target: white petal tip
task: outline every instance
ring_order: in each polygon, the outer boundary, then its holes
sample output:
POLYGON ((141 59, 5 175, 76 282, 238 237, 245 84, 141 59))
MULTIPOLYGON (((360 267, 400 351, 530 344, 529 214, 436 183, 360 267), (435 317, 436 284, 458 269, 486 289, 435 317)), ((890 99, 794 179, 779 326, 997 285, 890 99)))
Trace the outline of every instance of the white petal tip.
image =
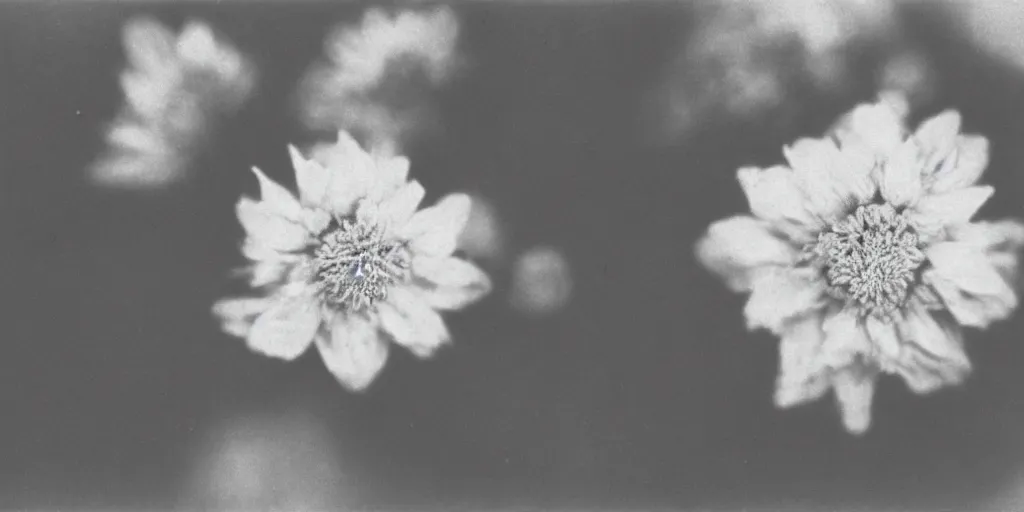
POLYGON ((361 150, 362 149, 360 145, 352 135, 348 131, 344 130, 339 130, 337 134, 337 139, 336 144, 350 147, 354 147, 361 150))
POLYGON ((753 167, 744 167, 737 170, 736 175, 738 181, 742 184, 748 183, 756 179, 758 171, 760 173, 760 169, 753 167))
POLYGON ((298 162, 304 162, 307 160, 302 154, 296 146, 289 144, 288 147, 288 151, 294 166, 298 162))
POLYGON ((877 105, 885 107, 887 109, 899 119, 905 118, 908 114, 910 109, 910 104, 905 93, 895 90, 888 90, 878 94, 878 101, 877 105))
POLYGON ((446 200, 453 203, 453 208, 463 209, 467 209, 467 210, 471 207, 472 201, 469 195, 461 192, 455 192, 457 193, 452 193, 447 196, 446 200))
POLYGON ((779 387, 773 395, 773 402, 776 408, 781 409, 789 409, 798 406, 804 402, 796 391, 790 387, 779 387))
POLYGON ((352 377, 339 377, 335 375, 335 380, 346 390, 353 393, 364 393, 369 389, 376 379, 376 374, 375 374, 367 378, 365 377, 357 379, 352 377))
POLYGON ((843 423, 845 430, 850 434, 859 437, 864 436, 870 429, 870 418, 857 418, 844 418, 843 423))
POLYGON ((931 121, 938 127, 942 128, 941 132, 950 132, 954 133, 959 132, 960 127, 962 122, 962 118, 959 112, 950 109, 937 114, 931 121))

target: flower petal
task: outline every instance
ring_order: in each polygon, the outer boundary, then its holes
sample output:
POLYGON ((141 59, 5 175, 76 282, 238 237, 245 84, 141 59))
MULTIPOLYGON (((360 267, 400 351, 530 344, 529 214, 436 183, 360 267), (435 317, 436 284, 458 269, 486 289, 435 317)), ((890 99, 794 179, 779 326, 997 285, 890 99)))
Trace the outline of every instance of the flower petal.
POLYGON ((938 235, 944 228, 969 222, 972 217, 991 196, 995 189, 989 186, 975 186, 955 190, 941 194, 924 196, 916 205, 904 214, 907 218, 922 235, 933 237, 938 235))
POLYGON ((836 179, 833 169, 837 162, 843 159, 839 150, 832 141, 823 139, 812 139, 807 138, 796 141, 792 146, 784 147, 783 151, 793 170, 797 183, 805 195, 810 210, 827 221, 832 222, 845 213, 856 200, 848 190, 841 188, 846 182, 836 179))
POLYGON ((316 236, 322 233, 330 224, 333 218, 329 212, 319 209, 307 209, 303 208, 301 212, 300 217, 300 224, 311 234, 316 236))
POLYGON ((347 169, 356 165, 367 168, 371 167, 369 155, 365 152, 359 144, 347 131, 338 130, 335 143, 319 144, 313 147, 310 153, 314 160, 326 168, 333 170, 347 169))
POLYGON ((963 348, 962 337, 959 329, 944 327, 927 311, 920 307, 908 307, 905 321, 901 326, 901 332, 904 342, 904 351, 897 365, 898 371, 912 391, 919 394, 929 393, 947 385, 955 385, 961 383, 970 372, 971 366, 963 348))
POLYGON ((295 359, 307 349, 319 327, 321 319, 319 305, 313 296, 307 293, 287 293, 277 298, 273 304, 256 319, 248 335, 247 342, 250 349, 268 356, 288 360, 295 359))
POLYGON ((175 35, 163 25, 154 20, 146 18, 133 20, 124 26, 123 40, 126 56, 133 67, 143 70, 148 73, 160 73, 175 65, 175 35))
POLYGON ((416 252, 431 256, 448 256, 455 250, 457 239, 468 219, 471 203, 468 195, 458 193, 447 195, 435 205, 419 211, 414 214, 406 225, 397 231, 399 238, 409 240, 411 249, 416 252))
POLYGON ((961 116, 957 111, 947 110, 921 123, 914 134, 914 138, 918 143, 928 163, 925 168, 928 172, 932 171, 955 150, 961 123, 961 116))
POLYGON ((365 197, 371 181, 368 175, 363 175, 352 172, 339 172, 331 168, 331 178, 325 200, 325 205, 330 212, 339 217, 345 217, 353 214, 357 206, 365 197))
POLYGON ((219 55, 216 42, 211 28, 203 23, 195 22, 188 22, 177 39, 177 52, 182 60, 191 64, 202 66, 216 63, 219 55))
POLYGON ((907 346, 897 367, 897 372, 903 379, 909 389, 916 394, 929 394, 942 388, 961 384, 970 373, 970 363, 960 364, 940 359, 916 345, 912 344, 907 346))
POLYGON ((155 76, 146 75, 136 72, 125 72, 120 77, 120 83, 125 96, 126 103, 142 118, 148 120, 161 116, 168 103, 168 97, 170 93, 167 82, 173 83, 174 78, 167 75, 177 71, 172 69, 155 76))
POLYGON ((254 263, 243 271, 243 275, 248 276, 248 283, 250 287, 258 288, 284 280, 292 266, 292 265, 280 260, 267 260, 254 263))
POLYGON ((293 222, 283 217, 271 209, 264 203, 243 197, 236 205, 236 212, 239 219, 248 236, 253 238, 255 242, 267 247, 281 251, 295 251, 307 247, 313 240, 309 232, 301 225, 293 222))
POLYGON ((388 343, 381 339, 376 326, 366 319, 358 315, 349 315, 338 313, 330 321, 329 333, 320 333, 316 338, 316 344, 326 367, 335 378, 348 390, 356 392, 364 391, 373 381, 383 368, 388 356, 388 343))
POLYGON ((426 304, 421 296, 410 290, 403 288, 393 288, 390 292, 387 300, 378 304, 378 311, 382 328, 391 335, 397 344, 404 346, 417 356, 423 358, 429 357, 442 345, 450 341, 450 335, 440 315, 426 304))
POLYGON ((749 216, 735 216, 714 222, 708 229, 707 234, 696 244, 696 254, 698 259, 704 266, 724 279, 733 291, 747 291, 751 287, 755 271, 768 265, 789 265, 796 259, 796 249, 767 230, 767 223, 749 216))
POLYGON ((252 319, 248 319, 244 320, 223 320, 221 323, 221 331, 228 335, 240 338, 246 338, 251 329, 253 321, 252 319))
POLYGON ((259 314, 273 304, 272 298, 268 297, 238 297, 219 300, 213 305, 213 312, 216 317, 223 319, 233 319, 245 317, 251 317, 259 314))
POLYGON ((931 246, 926 253, 934 268, 924 274, 925 281, 933 287, 954 316, 961 324, 981 328, 987 327, 993 321, 1004 319, 1016 308, 1018 301, 1015 291, 983 252, 966 244, 955 242, 947 242, 931 246))
POLYGON ((295 177, 300 199, 303 204, 310 206, 321 207, 324 203, 330 180, 330 174, 328 170, 313 159, 307 160, 293 145, 288 146, 289 153, 295 173, 295 177))
POLYGON ((918 305, 910 305, 907 309, 904 320, 900 327, 901 332, 904 343, 911 343, 940 359, 949 361, 959 366, 970 366, 957 329, 941 324, 929 311, 918 305))
POLYGON ((425 190, 419 182, 414 180, 405 183, 392 194, 381 202, 376 213, 377 221, 388 227, 390 231, 404 226, 416 211, 425 194, 425 190))
POLYGON ((807 208, 807 199, 799 187, 793 171, 787 168, 778 166, 765 169, 749 167, 740 169, 737 173, 737 178, 747 197, 751 212, 756 216, 768 222, 775 228, 789 236, 793 241, 808 242, 813 239, 813 233, 824 227, 824 223, 819 219, 815 219, 807 208))
POLYGON ((241 246, 241 253, 248 259, 252 261, 268 261, 295 262, 299 260, 301 256, 297 254, 291 253, 281 252, 265 245, 252 238, 246 238, 241 246))
POLYGON ((480 300, 491 292, 492 285, 489 280, 485 282, 473 285, 461 286, 434 286, 420 289, 423 300, 432 308, 439 310, 458 310, 466 307, 480 300))
POLYGON ((851 308, 844 309, 826 318, 822 326, 824 337, 820 356, 821 364, 834 369, 842 368, 852 364, 857 357, 871 352, 870 339, 855 309, 851 308))
POLYGON ((841 121, 836 130, 836 136, 844 150, 848 148, 862 151, 880 158, 889 154, 903 142, 905 130, 901 112, 886 100, 871 104, 864 104, 857 107, 841 121))
POLYGON ((917 201, 921 194, 922 190, 920 158, 920 150, 915 139, 908 139, 895 149, 889 157, 884 162, 881 171, 880 190, 884 199, 893 206, 900 207, 911 204, 917 201))
POLYGON ((1014 219, 997 221, 988 221, 965 224, 954 227, 950 230, 950 235, 953 240, 970 246, 976 249, 986 251, 1005 251, 1014 252, 1024 246, 1024 223, 1014 219))
POLYGON ((1010 309, 986 297, 979 297, 968 294, 948 280, 938 275, 932 269, 923 273, 923 280, 941 299, 944 304, 959 324, 970 327, 985 328, 994 321, 1008 316, 1010 309))
POLYGON ((971 186, 975 184, 983 173, 989 162, 989 143, 986 138, 979 136, 962 136, 958 138, 956 148, 953 153, 947 157, 947 162, 940 166, 934 175, 930 177, 930 189, 932 193, 939 194, 971 186))
POLYGON ((752 292, 744 310, 748 329, 765 328, 777 334, 781 332, 785 321, 819 308, 824 304, 824 288, 821 280, 792 269, 777 268, 759 274, 753 282, 752 292))
POLYGON ((461 258, 453 257, 439 257, 417 256, 412 261, 412 270, 418 276, 440 286, 470 286, 489 282, 487 275, 474 264, 461 258))
POLYGON ((873 316, 869 316, 865 318, 865 328, 874 350, 873 355, 881 365, 887 366, 894 360, 899 358, 902 348, 901 342, 895 319, 883 319, 873 316))
POLYGON ((870 428, 872 403, 878 371, 860 364, 855 364, 838 371, 833 375, 832 382, 843 425, 849 433, 856 435, 864 434, 870 428))
POLYGON ((294 222, 299 220, 302 214, 302 208, 294 196, 285 188, 265 175, 259 168, 251 167, 259 182, 261 197, 261 201, 269 208, 280 215, 294 222))
POLYGON ((1018 277, 1019 261, 1021 249, 1024 245, 1024 223, 1016 220, 1005 220, 994 222, 984 222, 965 224, 955 227, 950 230, 951 239, 968 245, 978 250, 985 251, 992 265, 1008 283, 1015 283, 1018 277))
POLYGON ((983 252, 966 244, 958 242, 941 242, 926 249, 925 253, 938 275, 942 276, 965 291, 973 294, 997 296, 1012 295, 1013 290, 991 264, 983 252))
POLYGON ((878 190, 878 184, 875 175, 876 161, 868 155, 861 154, 856 151, 843 149, 833 162, 830 168, 834 187, 847 204, 855 205, 866 204, 872 201, 878 190))
POLYGON ((792 323, 782 334, 779 349, 779 371, 776 381, 774 401, 777 408, 788 408, 818 399, 829 389, 828 370, 821 366, 819 356, 824 335, 822 329, 822 318, 820 314, 814 313, 792 323))
POLYGON ((375 182, 376 187, 374 192, 382 197, 387 195, 407 182, 411 162, 406 157, 400 156, 388 156, 380 155, 375 157, 375 165, 378 178, 375 182))
POLYGON ((425 280, 420 290, 424 299, 432 308, 446 310, 460 309, 486 296, 492 290, 492 283, 487 274, 468 261, 452 257, 437 258, 420 256, 413 260, 412 267, 414 273, 425 280))
POLYGON ((134 123, 126 123, 124 124, 119 124, 111 128, 107 136, 107 140, 112 146, 116 146, 124 150, 134 151, 146 154, 157 154, 162 153, 168 150, 166 142, 163 136, 155 131, 134 123))
POLYGON ((368 195, 374 179, 379 178, 374 175, 374 166, 371 158, 347 132, 341 131, 334 145, 315 147, 312 153, 314 159, 328 170, 330 179, 324 205, 332 212, 339 216, 346 216, 352 214, 357 203, 368 195))
POLYGON ((216 302, 212 309, 214 315, 221 323, 222 330, 228 334, 239 337, 246 337, 255 319, 273 303, 272 299, 268 297, 241 297, 224 299, 216 302))

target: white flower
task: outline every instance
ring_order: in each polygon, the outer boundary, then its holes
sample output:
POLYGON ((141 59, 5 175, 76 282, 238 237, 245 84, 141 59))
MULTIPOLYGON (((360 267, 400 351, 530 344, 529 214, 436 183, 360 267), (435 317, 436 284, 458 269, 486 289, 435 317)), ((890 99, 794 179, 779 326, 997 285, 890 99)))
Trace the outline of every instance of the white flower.
POLYGON ((457 247, 478 261, 485 261, 492 264, 498 263, 504 257, 506 242, 501 220, 496 206, 484 196, 477 194, 471 195, 472 206, 467 224, 457 243, 457 247))
POLYGON ((109 150, 92 169, 92 177, 97 183, 116 186, 149 187, 167 184, 183 177, 183 170, 192 154, 203 141, 218 114, 235 111, 250 94, 254 83, 254 73, 249 63, 229 44, 217 39, 209 26, 199 22, 188 22, 177 36, 153 20, 139 19, 127 23, 124 32, 124 45, 129 65, 120 78, 125 97, 125 107, 108 131, 109 150))
POLYGON ((380 157, 365 153, 347 133, 341 132, 335 146, 321 151, 317 158, 307 159, 292 147, 291 152, 298 190, 298 198, 255 168, 261 191, 260 201, 243 197, 237 204, 238 217, 247 234, 242 251, 251 262, 248 271, 250 285, 260 291, 256 296, 226 299, 213 307, 226 332, 246 339, 251 350, 285 360, 295 359, 315 342, 328 370, 347 388, 358 391, 367 387, 385 364, 389 347, 388 339, 425 359, 451 338, 439 311, 459 309, 483 297, 490 289, 490 279, 473 264, 454 255, 456 241, 467 220, 471 202, 465 194, 450 194, 428 208, 417 210, 426 192, 417 181, 407 181, 409 162, 403 157, 380 157))
POLYGON ((423 129, 430 116, 427 94, 450 78, 456 66, 456 45, 458 38, 458 20, 451 8, 440 7, 430 10, 406 10, 390 16, 382 9, 369 9, 358 26, 339 26, 328 35, 325 45, 326 58, 314 66, 304 81, 302 101, 302 116, 308 127, 317 130, 348 130, 377 146, 386 145, 399 146, 414 132, 423 129))
POLYGON ((858 106, 836 128, 832 138, 802 139, 783 149, 789 166, 739 169, 738 176, 753 213, 714 222, 696 248, 699 259, 710 269, 722 276, 733 290, 751 293, 744 312, 749 328, 766 328, 780 337, 780 367, 775 398, 778 407, 789 407, 816 399, 833 388, 847 429, 858 434, 869 428, 871 402, 876 378, 881 374, 898 374, 915 393, 926 393, 963 382, 971 368, 963 346, 962 326, 981 328, 1008 316, 1018 304, 1014 288, 1019 250, 1024 243, 1024 224, 1010 220, 992 223, 971 222, 972 217, 993 192, 992 186, 976 185, 988 161, 988 142, 981 136, 960 134, 960 114, 948 110, 926 121, 910 134, 906 131, 899 100, 858 106))
POLYGON ((573 283, 570 265, 563 253, 553 247, 539 246, 530 249, 521 254, 514 263, 512 272, 509 296, 510 305, 518 312, 529 316, 540 317, 552 314, 564 308, 569 302, 572 295, 573 283))

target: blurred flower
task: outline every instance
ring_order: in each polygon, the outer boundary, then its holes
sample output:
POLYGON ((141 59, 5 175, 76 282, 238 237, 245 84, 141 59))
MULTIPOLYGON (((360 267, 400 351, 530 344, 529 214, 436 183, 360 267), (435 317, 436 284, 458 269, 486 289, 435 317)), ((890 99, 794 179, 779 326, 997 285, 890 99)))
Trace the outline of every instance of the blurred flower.
POLYGON ((197 450, 197 459, 184 498, 183 509, 226 510, 269 510, 310 511, 336 509, 344 497, 341 488, 351 485, 350 476, 343 472, 335 455, 335 440, 322 421, 303 411, 292 411, 287 414, 273 414, 230 418, 210 430, 197 450))
POLYGON ((999 489, 985 496, 981 501, 974 509, 978 510, 1007 511, 1020 510, 1024 509, 1024 476, 1019 469, 1015 469, 1015 473, 1004 479, 1004 482, 999 489))
POLYGON ((665 135, 674 138, 703 122, 706 117, 723 115, 744 118, 760 115, 798 97, 803 90, 838 90, 846 86, 854 61, 851 50, 857 47, 893 39, 897 28, 896 9, 892 0, 759 0, 740 2, 726 0, 697 4, 697 25, 670 67, 661 90, 656 93, 653 111, 665 135))
POLYGON ((315 65, 304 81, 301 98, 302 115, 307 126, 315 130, 348 130, 374 146, 384 145, 399 149, 409 136, 422 129, 430 116, 428 94, 449 79, 455 67, 458 21, 451 8, 439 7, 429 11, 403 11, 391 17, 382 9, 370 9, 357 27, 339 26, 330 33, 325 44, 326 59, 315 65))
POLYGON ((1024 4, 1016 0, 988 0, 975 2, 957 1, 935 2, 946 11, 948 20, 956 26, 964 36, 982 50, 1020 71, 1024 70, 1024 40, 1020 35, 1024 29, 1024 4))
POLYGON ((503 256, 505 243, 497 211, 491 202, 480 196, 472 196, 472 206, 467 224, 457 242, 457 248, 473 259, 494 262, 503 256))
POLYGON ((517 260, 514 265, 510 297, 512 307, 522 313, 535 316, 540 316, 554 313, 566 305, 570 299, 573 287, 569 264, 560 251, 550 247, 536 247, 525 252, 517 260))
POLYGON ((960 134, 960 115, 949 110, 922 123, 914 133, 908 134, 901 114, 906 111, 891 96, 887 102, 858 106, 838 125, 832 138, 799 140, 783 150, 790 166, 739 169, 738 177, 754 216, 741 215, 714 222, 696 248, 701 263, 724 278, 733 290, 752 292, 744 312, 749 329, 764 328, 781 337, 779 373, 775 395, 777 407, 789 407, 817 399, 832 387, 840 406, 845 427, 852 433, 863 433, 870 425, 870 408, 876 380, 880 373, 899 374, 913 392, 922 394, 962 382, 972 369, 963 348, 962 326, 981 328, 1009 316, 1018 303, 1012 284, 1017 271, 1018 251, 1024 243, 1024 225, 1017 221, 971 222, 971 218, 994 191, 991 186, 975 185, 988 162, 988 141, 980 136, 960 134))
POLYGON ((177 36, 154 20, 138 19, 127 23, 124 32, 124 43, 129 65, 120 77, 127 104, 107 132, 108 150, 91 169, 91 178, 100 185, 127 187, 157 187, 182 179, 190 158, 205 140, 218 116, 235 111, 248 97, 254 86, 254 72, 251 66, 233 47, 215 37, 210 27, 200 22, 189 22, 177 36))
POLYGON ((936 79, 934 70, 922 52, 909 48, 894 53, 890 55, 880 69, 876 81, 879 90, 899 91, 906 100, 912 105, 920 105, 924 104, 933 98, 936 92, 936 79))
POLYGON ((319 158, 307 159, 292 147, 291 154, 299 191, 298 198, 254 168, 261 190, 261 201, 243 197, 237 205, 238 218, 248 234, 242 250, 251 263, 248 268, 249 284, 260 292, 257 296, 222 300, 213 307, 226 332, 245 338, 251 350, 285 360, 295 359, 314 341, 326 365, 343 386, 356 391, 366 388, 385 364, 389 345, 383 335, 425 359, 451 338, 438 311, 460 309, 484 296, 490 289, 490 279, 473 264, 452 255, 471 206, 466 194, 449 194, 432 207, 416 211, 426 192, 417 181, 406 181, 410 162, 403 157, 383 157, 365 153, 347 133, 341 132, 331 151, 321 151, 319 158))

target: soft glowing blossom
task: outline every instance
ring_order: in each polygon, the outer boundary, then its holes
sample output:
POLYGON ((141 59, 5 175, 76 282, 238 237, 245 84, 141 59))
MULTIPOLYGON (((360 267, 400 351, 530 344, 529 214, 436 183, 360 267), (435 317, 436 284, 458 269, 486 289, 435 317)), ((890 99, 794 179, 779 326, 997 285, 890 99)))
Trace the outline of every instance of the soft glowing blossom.
POLYGON ((990 186, 976 184, 988 162, 988 141, 981 136, 960 134, 960 114, 948 110, 922 123, 912 134, 907 131, 899 97, 856 108, 841 121, 830 138, 798 140, 783 150, 788 166, 740 169, 737 174, 753 215, 739 215, 713 223, 697 247, 698 258, 736 291, 751 292, 744 312, 749 329, 764 328, 781 337, 775 404, 785 408, 815 400, 833 389, 846 430, 861 434, 870 426, 872 401, 876 379, 883 374, 899 375, 913 392, 922 394, 962 383, 972 369, 964 348, 963 327, 985 328, 995 321, 1007 318, 1018 304, 1014 287, 1019 251, 1024 242, 1024 224, 1017 221, 971 222, 974 215, 994 191, 990 186))
POLYGON ((514 263, 509 294, 510 303, 513 309, 520 313, 536 317, 540 317, 552 314, 564 308, 570 302, 573 287, 572 272, 568 261, 562 252, 552 247, 540 246, 529 249, 521 254, 514 263))
POLYGON ((91 169, 91 177, 96 183, 107 186, 144 188, 163 186, 182 179, 192 156, 202 145, 220 116, 236 111, 250 95, 256 82, 253 65, 227 41, 217 37, 209 25, 196 21, 187 22, 178 35, 156 21, 143 18, 131 20, 125 27, 123 37, 128 66, 119 77, 126 101, 123 109, 107 132, 108 150, 91 169))
POLYGON ((246 339, 251 350, 288 361, 299 356, 315 343, 329 371, 347 388, 356 391, 366 388, 385 364, 391 341, 424 359, 451 339, 439 311, 460 309, 484 296, 491 289, 490 279, 472 263, 453 255, 458 237, 468 218, 471 200, 464 194, 450 194, 429 208, 418 209, 426 191, 416 180, 408 180, 409 161, 403 157, 384 157, 367 153, 344 131, 334 146, 320 149, 312 160, 291 147, 298 197, 254 168, 261 190, 261 200, 242 198, 237 205, 237 215, 247 234, 242 250, 251 263, 246 270, 250 285, 258 292, 254 296, 226 299, 213 307, 226 332, 246 339))
MULTIPOLYGON (((693 3, 695 22, 651 98, 652 118, 661 135, 669 140, 681 139, 698 127, 707 125, 708 118, 751 119, 769 113, 777 114, 795 110, 799 99, 809 93, 832 95, 846 93, 862 52, 869 48, 885 55, 891 55, 901 32, 900 12, 893 0, 712 0, 693 3)), ((904 80, 891 85, 914 85, 904 80)))
POLYGON ((354 25, 343 24, 332 29, 325 42, 325 58, 317 61, 304 79, 301 92, 301 116, 307 127, 316 130, 347 130, 373 146, 392 149, 398 148, 431 124, 434 115, 430 105, 430 94, 450 79, 457 66, 459 23, 455 11, 444 6, 427 9, 406 9, 392 13, 380 8, 369 9, 360 22, 354 25))

